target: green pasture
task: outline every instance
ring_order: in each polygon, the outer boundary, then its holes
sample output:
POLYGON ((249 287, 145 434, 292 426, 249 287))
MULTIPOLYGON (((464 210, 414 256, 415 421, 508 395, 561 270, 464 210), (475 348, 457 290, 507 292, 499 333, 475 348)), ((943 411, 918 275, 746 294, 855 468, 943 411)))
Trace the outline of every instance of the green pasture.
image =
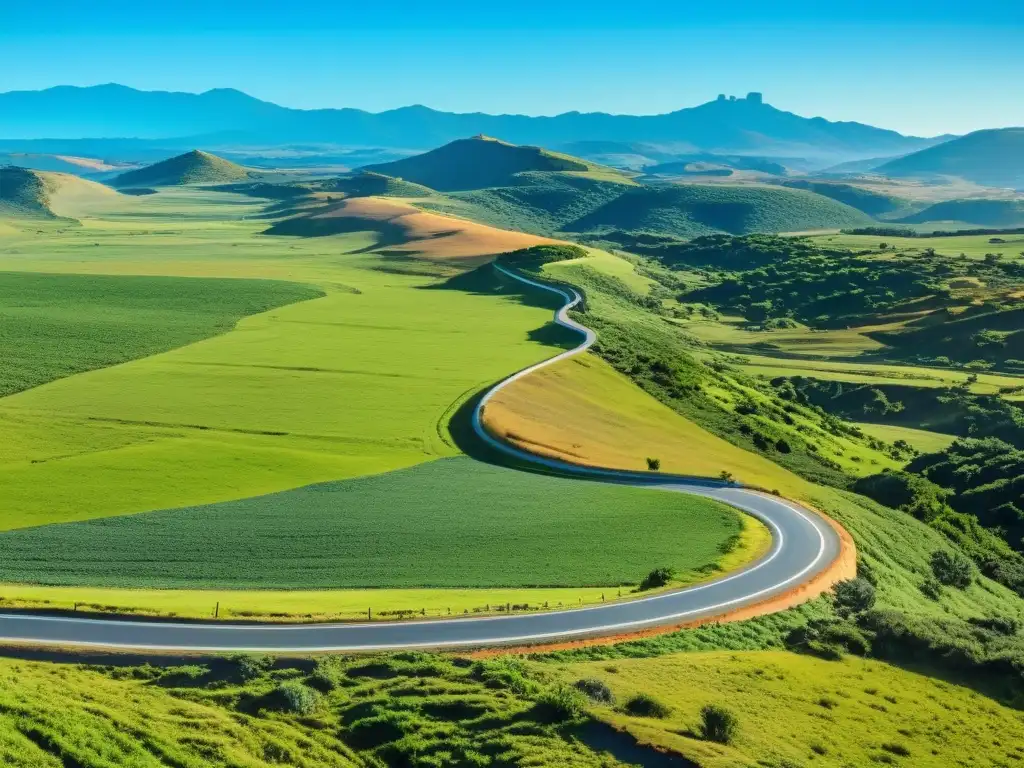
POLYGON ((743 527, 739 514, 723 504, 696 497, 543 476, 491 466, 465 458, 452 458, 380 475, 312 486, 234 502, 24 529, 0 534, 0 581, 113 587, 256 588, 597 586, 636 583, 654 567, 670 566, 682 577, 710 569, 739 539, 743 527))
POLYGON ((0 397, 72 375, 159 353, 229 331, 239 319, 283 305, 323 296, 322 292, 310 286, 276 281, 193 279, 154 277, 67 275, 28 273, 0 273, 0 397))
POLYGON ((720 652, 671 655, 656 659, 624 659, 613 664, 595 663, 567 665, 560 670, 567 681, 598 677, 611 688, 615 706, 596 706, 594 715, 648 744, 679 754, 705 768, 729 768, 742 765, 789 766, 829 766, 908 765, 941 768, 954 765, 1013 765, 1024 759, 1024 751, 1018 734, 1024 732, 1024 718, 1019 711, 1000 705, 967 688, 875 661, 851 657, 835 662, 780 651, 738 653, 720 652), (700 720, 700 709, 709 704, 726 707, 737 716, 739 726, 733 743, 724 745, 700 739, 695 732, 700 720), (622 704, 638 694, 649 695, 666 707, 665 717, 639 717, 623 712, 622 704))
POLYGON ((922 453, 932 453, 942 451, 956 440, 956 436, 925 430, 899 426, 867 423, 862 422, 854 424, 866 434, 888 443, 893 443, 897 440, 903 440, 922 453))
POLYGON ((870 235, 847 235, 838 233, 813 236, 811 239, 823 246, 833 248, 844 248, 857 251, 866 250, 878 250, 881 243, 886 243, 890 250, 907 253, 921 253, 930 248, 939 255, 957 257, 963 254, 971 258, 982 259, 987 253, 1002 253, 1005 258, 1019 258, 1024 251, 1024 234, 990 235, 953 235, 949 236, 916 238, 870 235), (1003 239, 1003 243, 990 243, 993 238, 1003 239))
MULTIPOLYGON (((308 241, 259 235, 268 225, 251 199, 199 190, 177 191, 139 198, 116 198, 121 208, 95 212, 82 226, 39 235, 32 229, 0 240, 0 268, 53 273, 126 274, 281 279, 301 284, 283 288, 295 301, 321 292, 326 295, 245 318, 226 333, 161 354, 51 382, 0 401, 0 423, 7 438, 0 447, 0 470, 7 502, 0 527, 11 528, 242 498, 312 483, 386 471, 457 453, 446 430, 449 415, 465 398, 508 373, 552 354, 549 334, 536 334, 550 320, 550 310, 518 295, 433 289, 453 268, 372 254, 373 236, 365 233, 308 241)), ((185 301, 167 294, 153 299, 153 335, 166 347, 175 343, 171 309, 185 301)), ((217 299, 220 331, 237 300, 226 290, 217 299)), ((109 316, 111 312, 65 306, 63 318, 109 316)), ((237 293, 252 289, 249 279, 238 281, 237 293)))

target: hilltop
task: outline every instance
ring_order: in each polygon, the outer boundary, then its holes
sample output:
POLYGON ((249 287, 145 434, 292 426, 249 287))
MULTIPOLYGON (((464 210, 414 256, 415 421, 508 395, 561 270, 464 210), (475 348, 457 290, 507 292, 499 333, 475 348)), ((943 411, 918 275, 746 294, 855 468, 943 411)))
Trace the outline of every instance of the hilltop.
POLYGON ((462 191, 515 184, 517 174, 529 172, 573 172, 584 173, 597 170, 597 166, 567 155, 563 155, 532 146, 519 146, 480 134, 472 138, 458 140, 423 154, 384 164, 366 166, 363 170, 409 181, 440 191, 462 191))
POLYGON ((957 139, 885 163, 875 168, 876 172, 895 177, 916 177, 949 176, 958 177, 981 185, 1024 189, 1024 128, 1008 128, 978 131, 957 139))
POLYGON ((114 190, 102 185, 70 174, 47 172, 17 167, 0 167, 0 216, 9 216, 19 218, 37 218, 52 219, 73 216, 77 204, 83 201, 117 194, 114 190))
POLYGON ((940 202, 926 208, 917 213, 899 220, 900 222, 916 224, 930 222, 960 222, 985 227, 1011 228, 1024 226, 1024 199, 965 199, 940 202))
POLYGON ((24 138, 136 137, 150 139, 231 134, 236 140, 278 143, 324 141, 355 146, 432 147, 474 134, 497 135, 518 144, 557 146, 584 141, 672 144, 689 152, 703 151, 819 158, 824 165, 852 159, 901 155, 930 146, 946 138, 923 139, 854 122, 833 122, 820 117, 805 117, 775 108, 756 93, 743 98, 721 96, 712 102, 659 115, 641 116, 570 112, 551 117, 448 113, 417 105, 376 113, 353 109, 296 110, 265 102, 233 89, 216 89, 200 94, 140 91, 114 84, 84 88, 64 86, 38 91, 0 93, 0 137, 24 138))
POLYGON ((442 199, 423 202, 422 206, 442 210, 496 226, 550 236, 566 233, 601 236, 613 231, 648 232, 687 238, 712 233, 786 232, 864 226, 873 222, 870 217, 850 206, 813 192, 762 185, 690 184, 620 184, 592 178, 584 175, 527 173, 518 177, 518 185, 453 193, 442 199))
POLYGON ((197 150, 192 151, 118 176, 111 182, 114 186, 123 188, 132 187, 175 186, 206 183, 228 183, 252 178, 254 173, 241 166, 208 153, 197 150))

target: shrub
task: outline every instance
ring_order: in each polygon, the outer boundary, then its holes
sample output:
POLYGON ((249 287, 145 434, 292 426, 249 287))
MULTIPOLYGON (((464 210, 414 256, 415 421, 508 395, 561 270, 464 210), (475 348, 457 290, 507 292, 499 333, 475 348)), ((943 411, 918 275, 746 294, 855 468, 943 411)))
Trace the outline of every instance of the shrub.
POLYGON ((654 697, 648 694, 638 694, 627 701, 622 709, 628 714, 636 717, 665 718, 670 714, 671 708, 654 697))
POLYGON ((675 574, 674 569, 667 567, 658 567, 647 574, 641 582, 639 588, 642 591, 648 590, 665 586, 671 582, 675 574))
POLYGON ((646 461, 648 469, 652 471, 656 471, 660 470, 661 463, 659 458, 646 457, 646 461))
POLYGON ((937 550, 931 554, 931 568, 936 579, 942 584, 960 589, 966 589, 974 580, 975 571, 972 562, 962 555, 944 550, 937 550))
POLYGON ((320 706, 321 698, 320 694, 316 691, 296 680, 290 680, 282 683, 275 689, 274 696, 280 708, 284 711, 300 715, 309 715, 320 706))
POLYGON ((844 617, 854 615, 871 609, 875 602, 875 588, 864 578, 855 578, 838 582, 833 588, 833 597, 836 613, 844 617))
POLYGON ((245 654, 239 654, 229 659, 236 665, 238 677, 242 680, 247 682, 259 678, 274 665, 274 659, 268 656, 245 654))
POLYGON ((545 689, 537 697, 534 710, 539 719, 549 722, 562 722, 582 719, 586 712, 586 700, 581 692, 574 687, 561 685, 556 687, 545 689))
POLYGON ((614 696, 610 688, 601 680, 595 678, 579 679, 575 684, 575 688, 585 695, 589 699, 597 703, 610 704, 614 703, 614 696))
POLYGON ((727 470, 722 470, 719 475, 719 479, 725 482, 734 482, 734 477, 733 473, 727 470))
POLYGON ((317 688, 323 691, 328 691, 337 687, 345 676, 344 668, 337 657, 324 657, 317 660, 313 671, 310 676, 310 682, 317 688))
POLYGON ((705 705, 701 711, 701 717, 700 734, 705 740, 728 744, 734 740, 738 726, 738 719, 729 709, 716 705, 705 705))
POLYGON ((927 577, 919 587, 920 591, 928 598, 936 601, 940 599, 942 590, 942 585, 935 577, 927 577))

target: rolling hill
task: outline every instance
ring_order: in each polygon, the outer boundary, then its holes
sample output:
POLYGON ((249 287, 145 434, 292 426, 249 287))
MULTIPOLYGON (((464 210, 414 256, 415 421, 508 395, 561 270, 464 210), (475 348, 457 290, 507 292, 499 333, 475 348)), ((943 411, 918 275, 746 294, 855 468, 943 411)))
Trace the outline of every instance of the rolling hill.
POLYGON ((614 199, 564 227, 569 232, 600 233, 615 230, 668 234, 680 237, 690 237, 719 232, 738 234, 757 232, 783 232, 863 225, 871 220, 865 214, 849 206, 812 192, 764 186, 688 185, 668 185, 656 187, 646 186, 628 190, 614 199))
POLYGON ((1024 190, 1024 127, 978 131, 952 141, 902 157, 879 166, 876 172, 895 177, 919 177, 948 176, 958 177, 984 186, 1007 187, 1024 190))
POLYGON ((118 194, 109 187, 68 174, 40 171, 17 167, 0 167, 0 215, 16 218, 34 218, 51 219, 72 217, 77 211, 77 205, 84 201, 118 194))
POLYGON ((199 94, 141 91, 114 84, 84 88, 64 86, 38 91, 0 93, 0 138, 91 138, 132 136, 147 139, 230 134, 236 142, 328 142, 358 146, 426 148, 474 134, 498 135, 519 144, 558 146, 580 141, 674 144, 688 151, 817 157, 826 165, 850 159, 903 154, 928 147, 942 140, 911 137, 859 123, 803 117, 765 104, 758 93, 744 98, 720 97, 712 102, 659 115, 640 116, 569 112, 552 117, 447 113, 416 105, 374 114, 356 109, 290 109, 256 99, 234 89, 218 89, 199 94))
POLYGON ((785 187, 810 191, 853 207, 871 216, 881 216, 898 212, 908 207, 908 203, 902 199, 896 198, 849 184, 821 181, 793 180, 782 182, 785 187))
POLYGON ((259 175, 241 166, 208 153, 196 150, 117 176, 111 183, 118 188, 143 187, 174 186, 209 183, 230 183, 249 179, 259 175))
POLYGON ((596 166, 579 159, 534 147, 513 145, 491 137, 480 135, 472 138, 458 140, 423 154, 384 164, 366 166, 363 170, 409 181, 440 191, 460 191, 502 186, 516 183, 516 175, 527 172, 587 172, 595 170, 596 166))
POLYGON ((899 220, 900 222, 917 224, 931 222, 959 222, 984 227, 1014 228, 1024 226, 1024 199, 968 199, 941 202, 930 206, 912 215, 899 220))

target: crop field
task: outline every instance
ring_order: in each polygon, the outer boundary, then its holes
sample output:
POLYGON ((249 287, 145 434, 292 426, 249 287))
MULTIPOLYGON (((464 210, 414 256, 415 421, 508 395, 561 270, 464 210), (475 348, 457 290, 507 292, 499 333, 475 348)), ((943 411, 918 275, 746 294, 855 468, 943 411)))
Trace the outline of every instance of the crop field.
MULTIPOLYGON (((10 528, 241 498, 311 483, 386 471, 457 453, 446 433, 447 415, 464 398, 507 373, 551 354, 551 346, 532 335, 549 321, 551 311, 516 293, 486 295, 455 290, 425 290, 452 268, 362 252, 373 238, 357 234, 311 241, 259 236, 266 223, 225 218, 209 192, 170 193, 171 203, 142 198, 120 203, 128 208, 58 234, 39 236, 32 232, 0 240, 0 268, 123 274, 136 272, 229 277, 271 277, 308 283, 291 289, 299 299, 321 290, 326 296, 246 318, 225 334, 158 355, 52 382, 0 401, 0 422, 9 438, 0 449, 0 465, 9 504, 0 526, 10 528), (169 220, 180 209, 185 221, 169 220)), ((227 195, 226 210, 250 215, 252 201, 227 195)))
POLYGON ((0 397, 72 375, 159 353, 225 332, 243 317, 284 305, 323 296, 322 292, 310 286, 267 280, 225 280, 146 277, 65 275, 28 273, 0 273, 0 373, 0 397))
POLYGON ((0 580, 74 585, 215 588, 254 588, 594 586, 636 583, 654 567, 669 566, 684 576, 711 569, 743 530, 739 515, 725 505, 690 496, 548 477, 490 466, 465 457, 425 463, 410 469, 219 504, 11 531, 0 535, 0 580))
POLYGON ((943 767, 953 765, 1012 765, 1024 759, 1024 717, 1019 711, 1003 706, 967 688, 869 660, 849 657, 841 661, 828 661, 784 652, 674 654, 660 658, 571 665, 562 669, 568 678, 602 678, 611 688, 619 707, 595 707, 594 715, 634 735, 641 742, 677 752, 707 768, 723 768, 747 764, 838 766, 885 764, 943 767), (736 714, 739 724, 736 740, 728 746, 702 740, 696 734, 702 707, 708 704, 726 706, 736 714), (653 697, 670 709, 664 718, 631 716, 621 711, 621 704, 640 692, 653 697))

